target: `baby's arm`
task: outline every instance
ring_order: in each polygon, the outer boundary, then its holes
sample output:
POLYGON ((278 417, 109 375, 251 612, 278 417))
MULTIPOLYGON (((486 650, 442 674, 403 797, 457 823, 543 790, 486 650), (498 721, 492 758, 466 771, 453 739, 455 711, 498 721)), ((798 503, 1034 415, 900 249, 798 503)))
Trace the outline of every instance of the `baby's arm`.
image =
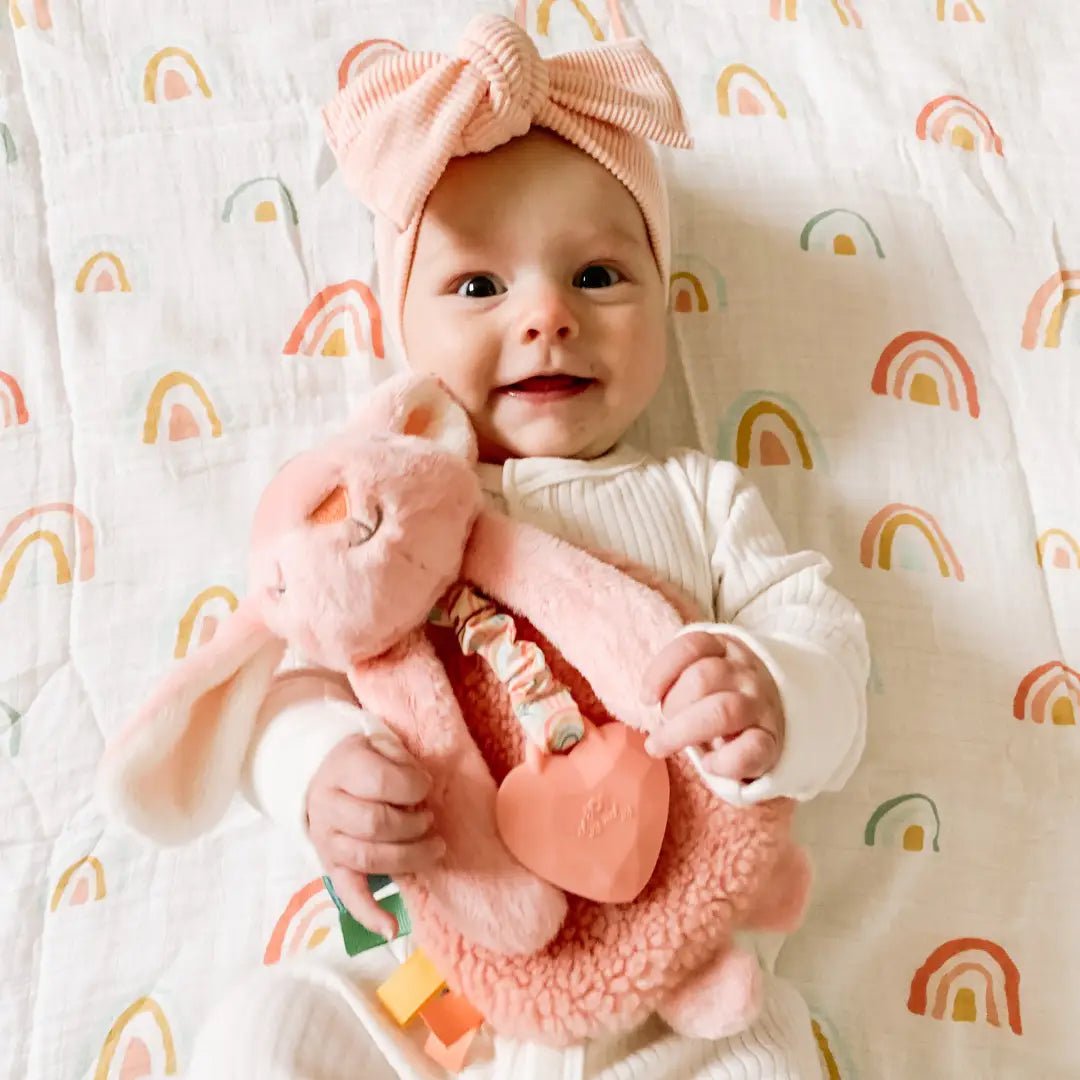
MULTIPOLYGON (((672 661, 699 663, 698 678, 684 680, 684 689, 712 669, 728 666, 727 683, 751 688, 746 695, 718 694, 716 714, 725 728, 710 753, 696 748, 689 751, 714 792, 731 802, 745 805, 784 795, 805 801, 825 790, 839 790, 852 774, 864 746, 866 719, 865 691, 869 661, 864 625, 853 604, 825 583, 831 568, 825 557, 813 552, 787 553, 781 536, 757 489, 730 464, 710 462, 705 488, 706 531, 715 583, 714 621, 689 626, 658 660, 657 668, 671 682, 672 661), (742 783, 737 775, 717 776, 716 764, 731 760, 742 745, 741 761, 769 760, 767 770, 750 770, 750 782, 742 783), (745 715, 747 705, 761 713, 762 725, 732 739, 732 713, 745 715), (721 638, 712 650, 705 634, 721 638)), ((697 716, 709 711, 705 705, 697 705, 697 716)), ((736 733, 746 722, 741 718, 734 723, 736 733)))
POLYGON ((389 938, 397 934, 394 919, 374 903, 365 876, 420 870, 438 859, 444 849, 442 840, 430 834, 431 816, 420 807, 431 782, 382 720, 358 706, 345 678, 325 670, 312 668, 289 671, 277 677, 261 709, 255 735, 244 767, 243 790, 255 808, 313 849, 343 902, 365 926, 389 938))

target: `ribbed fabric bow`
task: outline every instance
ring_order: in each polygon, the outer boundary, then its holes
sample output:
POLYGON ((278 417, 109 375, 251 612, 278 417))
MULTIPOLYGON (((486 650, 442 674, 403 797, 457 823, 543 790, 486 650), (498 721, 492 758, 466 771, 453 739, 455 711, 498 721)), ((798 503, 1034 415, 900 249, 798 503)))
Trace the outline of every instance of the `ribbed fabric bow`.
POLYGON ((374 56, 323 111, 329 141, 349 185, 364 203, 403 230, 415 218, 452 157, 489 150, 527 132, 533 124, 552 130, 595 158, 627 186, 640 202, 650 202, 653 168, 644 139, 686 149, 692 145, 677 94, 661 64, 640 40, 632 39, 543 59, 524 29, 506 17, 484 14, 471 19, 453 56, 431 52, 385 51, 374 56))

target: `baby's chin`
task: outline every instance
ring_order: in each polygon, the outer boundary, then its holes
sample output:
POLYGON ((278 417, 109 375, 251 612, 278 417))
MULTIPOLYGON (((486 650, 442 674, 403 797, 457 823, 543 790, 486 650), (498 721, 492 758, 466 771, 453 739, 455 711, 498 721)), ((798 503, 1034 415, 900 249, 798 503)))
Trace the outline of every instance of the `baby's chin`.
POLYGON ((599 428, 563 427, 553 423, 529 425, 516 431, 482 428, 479 432, 480 458, 486 462, 501 463, 509 459, 534 457, 590 459, 600 456, 610 450, 618 440, 620 434, 604 431, 599 428))

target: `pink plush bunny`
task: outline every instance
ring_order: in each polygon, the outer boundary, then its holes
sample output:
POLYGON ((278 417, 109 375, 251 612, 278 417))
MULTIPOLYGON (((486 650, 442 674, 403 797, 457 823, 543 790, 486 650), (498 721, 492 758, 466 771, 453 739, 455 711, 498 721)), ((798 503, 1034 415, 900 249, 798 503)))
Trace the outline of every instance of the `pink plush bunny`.
POLYGON ((519 865, 504 847, 495 825, 496 782, 523 756, 522 736, 501 684, 475 657, 463 657, 446 632, 426 628, 426 617, 450 585, 462 579, 516 615, 521 633, 541 645, 554 672, 596 723, 617 720, 647 731, 660 715, 640 702, 639 673, 684 623, 676 608, 654 588, 565 542, 481 508, 473 434, 465 413, 435 380, 404 376, 380 386, 345 434, 287 464, 268 487, 255 514, 248 595, 212 640, 176 666, 106 753, 101 770, 101 796, 115 815, 160 843, 184 842, 218 822, 237 788, 258 711, 288 643, 316 663, 347 673, 359 701, 385 721, 434 778, 428 802, 448 849, 442 865, 424 875, 398 877, 419 941, 451 984, 476 1005, 496 1029, 515 1037, 562 1043, 632 1026, 656 1010, 683 1034, 720 1038, 751 1023, 760 1005, 760 974, 755 959, 731 946, 732 930, 741 926, 792 928, 800 918, 808 887, 808 865, 789 837, 790 804, 783 801, 734 810, 711 795, 685 758, 672 759, 669 824, 656 868, 646 889, 631 904, 605 905, 567 896, 519 865))

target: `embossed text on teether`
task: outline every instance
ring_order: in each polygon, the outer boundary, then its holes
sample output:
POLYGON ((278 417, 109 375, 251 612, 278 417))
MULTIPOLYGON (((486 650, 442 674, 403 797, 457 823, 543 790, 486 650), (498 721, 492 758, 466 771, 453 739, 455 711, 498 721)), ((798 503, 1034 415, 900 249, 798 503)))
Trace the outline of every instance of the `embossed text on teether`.
POLYGON ((578 837, 596 839, 612 822, 628 822, 634 818, 634 807, 624 804, 619 804, 597 795, 589 799, 584 808, 578 830, 578 837))

